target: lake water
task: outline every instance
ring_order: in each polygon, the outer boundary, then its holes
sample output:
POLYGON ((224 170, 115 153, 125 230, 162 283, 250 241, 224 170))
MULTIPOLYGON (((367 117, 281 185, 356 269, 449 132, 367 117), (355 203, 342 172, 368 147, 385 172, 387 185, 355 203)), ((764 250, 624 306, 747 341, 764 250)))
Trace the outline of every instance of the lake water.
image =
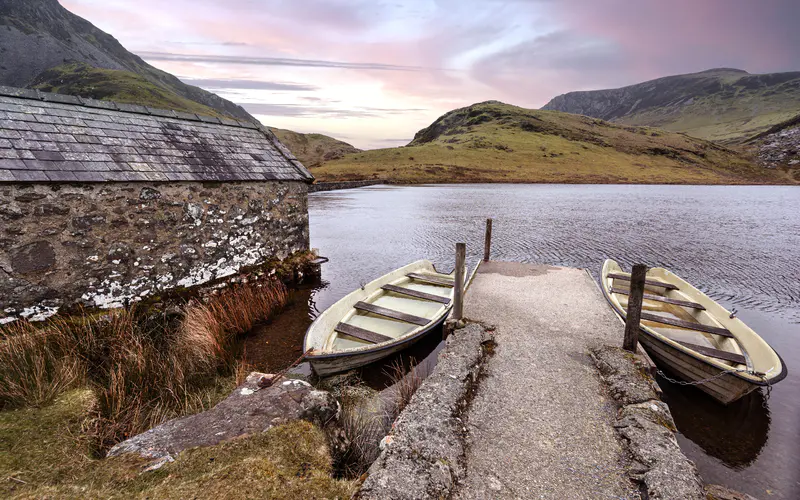
POLYGON ((800 273, 800 187, 584 185, 441 185, 408 187, 382 186, 311 194, 309 198, 311 245, 331 260, 323 266, 323 287, 307 292, 312 316, 355 288, 402 265, 421 258, 431 259, 440 270, 452 270, 455 242, 467 242, 468 264, 482 257, 485 218, 494 218, 492 259, 588 268, 596 277, 604 259, 611 257, 627 267, 636 262, 669 268, 730 309, 736 306, 740 317, 763 336, 780 353, 789 368, 789 377, 774 387, 768 400, 759 391, 729 407, 722 407, 692 388, 674 387, 661 380, 680 432, 679 443, 686 454, 696 462, 705 482, 725 485, 761 498, 800 499, 800 273))

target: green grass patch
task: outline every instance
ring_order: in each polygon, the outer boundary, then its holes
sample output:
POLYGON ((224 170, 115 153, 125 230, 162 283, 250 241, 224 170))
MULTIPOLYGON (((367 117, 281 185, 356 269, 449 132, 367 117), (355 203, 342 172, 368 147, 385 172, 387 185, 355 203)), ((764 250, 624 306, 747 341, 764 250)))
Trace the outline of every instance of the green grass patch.
POLYGON ((350 153, 357 153, 362 151, 347 143, 325 135, 316 133, 304 134, 288 130, 275 128, 270 129, 283 144, 287 146, 292 153, 308 168, 319 166, 326 161, 341 158, 350 153))
POLYGON ((110 459, 92 459, 88 443, 80 438, 82 426, 96 404, 90 390, 76 390, 65 393, 48 406, 0 412, 0 495, 7 498, 262 498, 349 498, 354 489, 355 482, 331 479, 331 461, 324 433, 308 422, 296 422, 271 429, 266 433, 228 442, 212 447, 192 449, 178 455, 177 460, 154 472, 142 472, 145 461, 135 457, 121 457, 110 459))

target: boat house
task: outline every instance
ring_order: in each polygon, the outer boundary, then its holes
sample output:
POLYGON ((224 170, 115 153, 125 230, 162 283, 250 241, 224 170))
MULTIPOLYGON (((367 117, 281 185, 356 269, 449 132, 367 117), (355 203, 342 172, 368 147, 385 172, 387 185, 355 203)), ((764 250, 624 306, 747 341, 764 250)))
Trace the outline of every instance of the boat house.
POLYGON ((170 289, 190 287, 234 274, 241 269, 309 248, 307 193, 313 176, 268 129, 259 124, 0 86, 0 323, 19 316, 39 319, 65 306, 79 304, 97 307, 117 307, 170 289))

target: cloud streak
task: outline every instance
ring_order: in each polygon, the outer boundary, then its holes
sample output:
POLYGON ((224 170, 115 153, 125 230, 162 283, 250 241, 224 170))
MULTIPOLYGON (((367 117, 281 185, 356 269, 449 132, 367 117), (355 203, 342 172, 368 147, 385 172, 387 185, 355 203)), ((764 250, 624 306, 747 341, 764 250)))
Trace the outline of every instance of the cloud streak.
POLYGON ((378 63, 364 63, 291 58, 218 55, 185 54, 146 51, 136 53, 142 58, 151 61, 163 61, 244 65, 273 66, 281 66, 346 69, 390 71, 419 71, 429 69, 420 67, 378 63))
POLYGON ((235 79, 190 78, 180 78, 184 83, 209 89, 225 89, 258 90, 287 91, 296 92, 306 92, 319 90, 319 87, 313 85, 287 82, 279 82, 255 80, 235 79))
POLYGON ((394 109, 365 107, 357 108, 348 108, 293 104, 261 103, 254 103, 240 102, 239 104, 249 112, 255 115, 291 117, 324 117, 349 118, 381 117, 422 112, 426 109, 394 109))

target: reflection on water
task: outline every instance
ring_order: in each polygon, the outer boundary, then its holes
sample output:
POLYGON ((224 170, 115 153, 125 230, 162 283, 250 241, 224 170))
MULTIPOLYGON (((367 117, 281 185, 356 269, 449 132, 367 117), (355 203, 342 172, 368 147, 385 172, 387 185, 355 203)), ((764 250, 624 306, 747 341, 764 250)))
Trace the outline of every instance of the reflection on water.
POLYGON ((288 367, 303 354, 303 342, 306 331, 316 315, 316 308, 314 300, 314 291, 325 287, 325 283, 316 282, 303 285, 291 292, 288 304, 282 313, 278 315, 271 321, 257 326, 243 340, 243 360, 254 370, 266 373, 276 373, 288 367))
POLYGON ((781 353, 789 368, 789 377, 776 386, 768 402, 769 412, 758 412, 760 393, 728 409, 694 393, 694 389, 665 387, 680 433, 680 446, 695 463, 706 481, 726 485, 761 498, 800 498, 800 322, 800 187, 690 186, 526 185, 442 185, 409 187, 385 186, 319 193, 309 196, 311 244, 332 260, 323 266, 323 277, 330 285, 313 293, 320 311, 366 282, 419 258, 431 259, 440 269, 452 269, 455 242, 466 241, 469 264, 482 256, 485 218, 494 217, 492 256, 497 259, 587 268, 597 276, 604 258, 613 257, 628 269, 635 262, 667 267, 729 308, 738 307, 740 316, 781 353))
POLYGON ((708 455, 718 459, 731 468, 742 469, 754 462, 758 457, 767 441, 770 425, 770 408, 765 404, 765 397, 761 390, 757 390, 727 406, 720 404, 698 389, 691 387, 677 386, 659 377, 658 381, 664 392, 663 399, 669 406, 677 427, 684 437, 694 442, 708 455))

